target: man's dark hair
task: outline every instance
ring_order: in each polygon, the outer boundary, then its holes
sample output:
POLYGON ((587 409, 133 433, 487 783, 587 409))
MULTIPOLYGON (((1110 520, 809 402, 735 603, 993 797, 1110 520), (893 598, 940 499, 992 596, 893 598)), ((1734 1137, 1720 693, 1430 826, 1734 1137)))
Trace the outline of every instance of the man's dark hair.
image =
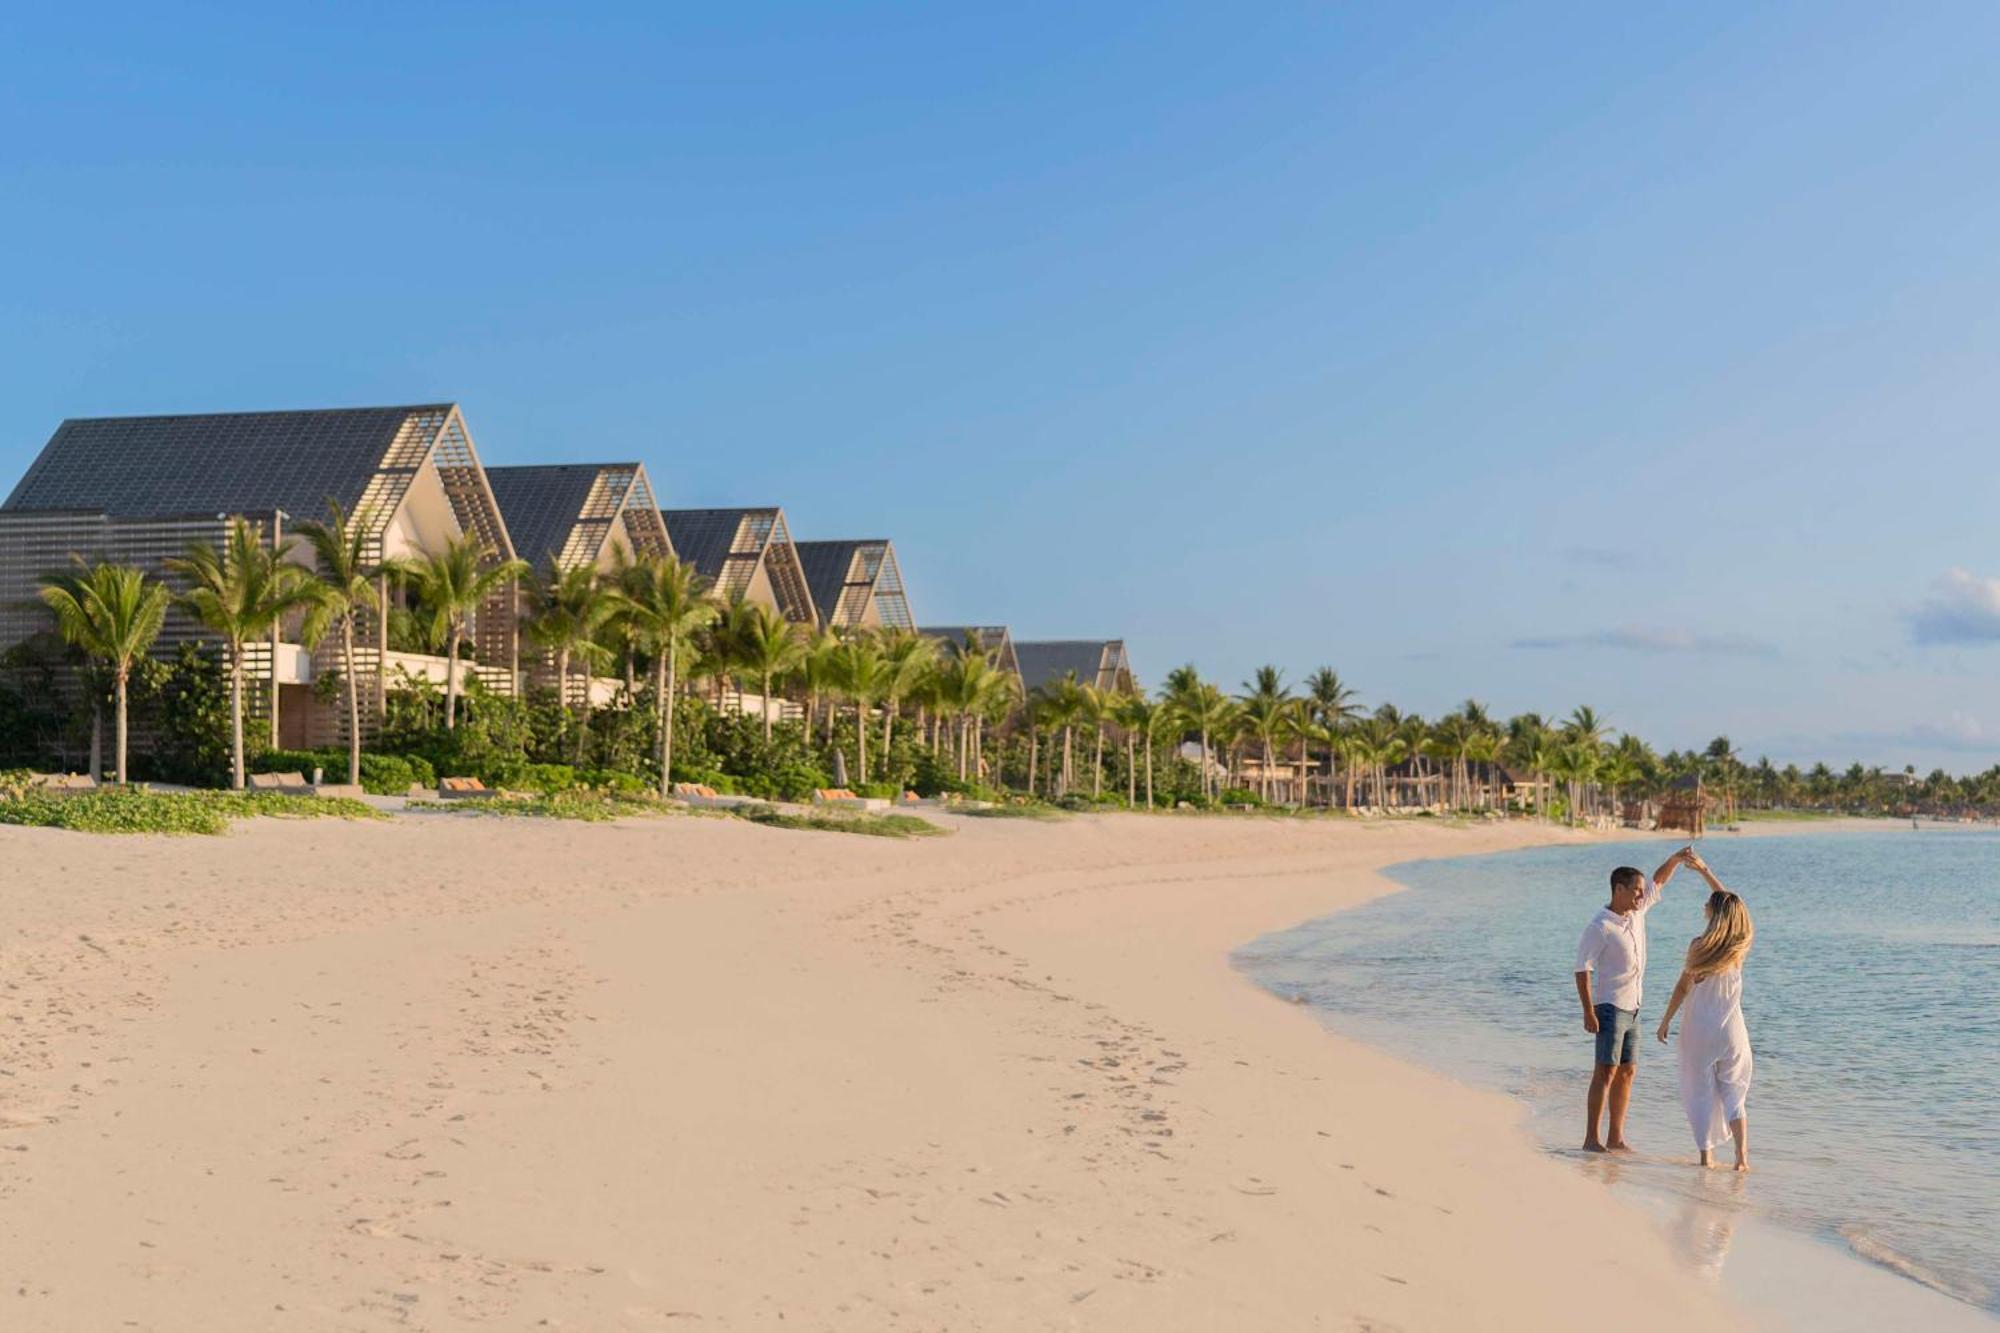
POLYGON ((1630 866, 1621 866, 1611 872, 1610 883, 1613 890, 1623 887, 1639 887, 1643 882, 1645 877, 1642 871, 1630 866))

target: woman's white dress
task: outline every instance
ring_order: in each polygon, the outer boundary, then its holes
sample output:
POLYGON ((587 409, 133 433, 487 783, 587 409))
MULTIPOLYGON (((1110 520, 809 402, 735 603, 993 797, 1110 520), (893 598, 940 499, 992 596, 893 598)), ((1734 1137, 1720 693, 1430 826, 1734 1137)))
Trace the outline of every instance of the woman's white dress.
POLYGON ((1743 1117, 1754 1064, 1741 1007, 1742 978, 1740 968, 1704 976, 1694 983, 1684 1006, 1679 1040, 1680 1084, 1684 1108, 1698 1148, 1711 1150, 1729 1141, 1728 1121, 1743 1117))

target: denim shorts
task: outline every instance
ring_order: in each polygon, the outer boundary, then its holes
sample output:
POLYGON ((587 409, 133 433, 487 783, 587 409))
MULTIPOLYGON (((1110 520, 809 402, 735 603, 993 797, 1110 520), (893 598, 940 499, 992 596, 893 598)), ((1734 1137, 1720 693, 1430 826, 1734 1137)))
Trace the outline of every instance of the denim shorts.
POLYGON ((1636 1065, 1638 1041, 1637 1011, 1625 1011, 1607 1003, 1598 1003, 1593 1007, 1599 1026, 1595 1038, 1595 1062, 1599 1065, 1636 1065))

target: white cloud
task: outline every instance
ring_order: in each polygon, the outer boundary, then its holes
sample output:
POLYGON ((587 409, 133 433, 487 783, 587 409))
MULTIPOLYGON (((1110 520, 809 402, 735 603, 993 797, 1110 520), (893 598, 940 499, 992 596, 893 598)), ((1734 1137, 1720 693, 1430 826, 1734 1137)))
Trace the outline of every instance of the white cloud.
POLYGON ((1934 582, 1923 604, 1908 616, 1914 641, 1920 644, 1974 644, 2000 641, 2000 578, 1978 576, 1963 568, 1952 568, 1934 582))

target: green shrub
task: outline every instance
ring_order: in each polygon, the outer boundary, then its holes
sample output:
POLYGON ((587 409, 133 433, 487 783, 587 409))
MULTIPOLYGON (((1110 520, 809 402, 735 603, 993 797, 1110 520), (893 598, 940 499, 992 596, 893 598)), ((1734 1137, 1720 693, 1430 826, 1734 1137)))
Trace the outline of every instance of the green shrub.
MULTIPOLYGON (((403 795, 413 786, 435 787, 438 778, 428 761, 417 755, 387 754, 364 750, 361 757, 361 778, 364 791, 378 795, 403 795)), ((322 770, 324 781, 331 783, 345 782, 349 756, 344 748, 306 751, 268 751, 247 762, 249 771, 261 773, 298 772, 310 779, 315 768, 322 770)))
POLYGON ((920 817, 901 814, 868 814, 842 815, 819 813, 796 814, 781 812, 769 806, 745 806, 738 813, 744 818, 761 825, 782 829, 847 833, 903 839, 943 835, 949 831, 920 817))
POLYGON ((362 802, 274 792, 221 792, 156 793, 133 787, 63 795, 29 793, 17 799, 0 801, 0 823, 102 833, 222 834, 230 819, 262 816, 304 818, 336 817, 354 819, 380 818, 379 813, 362 802))
POLYGON ((455 800, 424 807, 454 814, 487 814, 511 817, 550 818, 602 822, 633 815, 661 815, 669 810, 655 799, 643 795, 580 787, 573 787, 527 798, 498 796, 455 800))

